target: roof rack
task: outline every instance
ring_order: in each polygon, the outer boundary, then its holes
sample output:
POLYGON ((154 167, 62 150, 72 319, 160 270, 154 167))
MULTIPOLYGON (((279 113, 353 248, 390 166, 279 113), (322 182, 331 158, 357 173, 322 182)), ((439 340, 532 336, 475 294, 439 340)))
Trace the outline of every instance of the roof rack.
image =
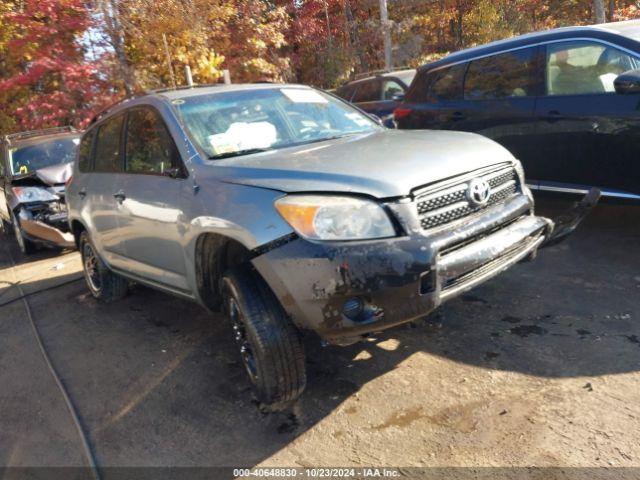
POLYGON ((78 131, 75 127, 68 125, 70 126, 52 127, 38 130, 34 130, 21 132, 5 135, 4 138, 9 144, 11 141, 22 140, 34 137, 68 132, 69 133, 78 131))

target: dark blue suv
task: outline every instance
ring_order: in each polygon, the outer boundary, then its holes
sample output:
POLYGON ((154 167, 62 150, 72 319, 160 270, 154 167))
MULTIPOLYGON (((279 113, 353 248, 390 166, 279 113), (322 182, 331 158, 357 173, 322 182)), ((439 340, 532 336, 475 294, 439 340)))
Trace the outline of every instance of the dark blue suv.
POLYGON ((444 129, 477 132, 497 141, 510 150, 524 165, 530 187, 539 190, 569 193, 583 193, 593 186, 600 187, 604 196, 640 200, 640 68, 640 20, 587 27, 572 27, 530 34, 458 52, 420 68, 403 104, 394 113, 395 122, 400 129, 444 129))

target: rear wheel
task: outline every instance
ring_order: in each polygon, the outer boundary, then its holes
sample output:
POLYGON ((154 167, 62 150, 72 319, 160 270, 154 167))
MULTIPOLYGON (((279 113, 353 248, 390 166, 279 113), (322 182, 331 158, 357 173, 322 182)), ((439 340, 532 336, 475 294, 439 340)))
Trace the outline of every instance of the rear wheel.
POLYGON ((121 299, 127 294, 128 288, 128 281, 122 277, 110 271, 98 255, 86 232, 82 232, 80 236, 80 250, 81 254, 85 280, 90 291, 93 296, 100 301, 107 303, 121 299))
POLYGON ((14 232, 18 245, 20 249, 23 254, 28 255, 34 253, 37 249, 36 245, 25 237, 20 225, 19 220, 13 213, 12 215, 12 224, 14 232))
POLYGON ((225 309, 230 319, 241 358, 257 399, 266 407, 272 410, 280 410, 292 404, 304 390, 306 383, 305 361, 303 345, 298 331, 289 319, 277 299, 259 275, 249 267, 230 270, 222 277, 222 290, 225 309))

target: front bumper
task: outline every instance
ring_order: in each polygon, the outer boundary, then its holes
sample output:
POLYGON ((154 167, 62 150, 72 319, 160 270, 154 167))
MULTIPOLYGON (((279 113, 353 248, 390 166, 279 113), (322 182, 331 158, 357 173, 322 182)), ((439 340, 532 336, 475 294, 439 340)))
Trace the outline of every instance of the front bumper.
MULTIPOLYGON (((34 218, 24 209, 20 209, 18 216, 19 223, 25 237, 34 242, 61 248, 75 248, 75 240, 73 234, 60 229, 34 218)), ((66 224, 66 212, 59 214, 58 223, 66 224)))
POLYGON ((500 205, 486 209, 479 215, 447 228, 428 234, 416 231, 407 237, 354 243, 322 244, 296 239, 254 258, 252 263, 271 287, 298 328, 314 330, 324 339, 332 343, 344 344, 351 343, 365 334, 386 329, 421 317, 431 312, 443 302, 491 278, 522 259, 533 254, 553 230, 553 222, 545 218, 533 216, 531 199, 525 195, 519 195, 500 205), (361 310, 345 309, 345 303, 356 299, 362 306, 361 310))

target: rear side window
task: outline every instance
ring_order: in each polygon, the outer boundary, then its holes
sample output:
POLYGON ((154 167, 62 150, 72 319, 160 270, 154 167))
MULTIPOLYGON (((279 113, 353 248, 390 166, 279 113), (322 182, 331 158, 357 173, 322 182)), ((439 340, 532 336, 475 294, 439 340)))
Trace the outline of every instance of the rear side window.
POLYGON ((465 99, 477 100, 535 96, 540 94, 542 89, 543 74, 538 55, 539 49, 535 47, 509 52, 479 59, 471 62, 466 75, 464 91, 465 99))
POLYGON ((353 98, 352 102, 356 103, 367 102, 379 101, 381 96, 381 91, 379 82, 377 80, 373 80, 360 83, 357 85, 357 89, 353 98))
POLYGON ((164 122, 156 111, 150 108, 135 108, 130 111, 127 122, 126 147, 126 157, 125 170, 130 173, 151 174, 164 174, 168 169, 176 168, 179 164, 179 155, 175 144, 164 122))
POLYGON ((124 115, 120 115, 106 121, 103 125, 100 126, 97 134, 95 150, 94 169, 97 172, 118 172, 122 170, 120 151, 121 130, 123 123, 124 115))
POLYGON ((78 167, 80 172, 89 172, 91 169, 91 154, 96 130, 94 129, 88 132, 81 140, 79 147, 78 160, 78 167))
POLYGON ((428 72, 420 72, 413 82, 406 98, 411 102, 429 102, 452 101, 462 99, 463 91, 463 82, 467 64, 463 63, 449 67, 442 68, 428 72))

